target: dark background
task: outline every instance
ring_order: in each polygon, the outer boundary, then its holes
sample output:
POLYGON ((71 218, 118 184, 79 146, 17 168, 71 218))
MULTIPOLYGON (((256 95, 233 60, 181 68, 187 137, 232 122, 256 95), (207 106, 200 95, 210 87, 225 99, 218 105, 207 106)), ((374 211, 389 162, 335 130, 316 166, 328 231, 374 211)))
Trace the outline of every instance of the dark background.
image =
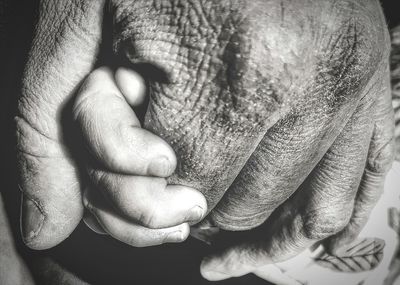
MULTIPOLYGON (((37 14, 37 0, 0 0, 0 128, 0 153, 1 193, 4 199, 18 249, 27 262, 38 284, 64 284, 65 280, 60 280, 59 276, 53 266, 53 261, 66 268, 84 280, 92 284, 245 284, 268 284, 251 275, 226 281, 214 283, 208 282, 200 277, 199 268, 201 258, 210 250, 208 246, 190 237, 185 243, 177 245, 166 245, 142 249, 130 247, 105 236, 96 235, 81 224, 73 234, 65 242, 51 250, 37 252, 29 250, 23 245, 19 235, 19 192, 16 187, 15 168, 13 121, 16 99, 19 94, 19 82, 27 55, 37 14)), ((396 5, 396 1, 382 1, 385 14, 390 28, 400 24, 400 9, 396 5)))

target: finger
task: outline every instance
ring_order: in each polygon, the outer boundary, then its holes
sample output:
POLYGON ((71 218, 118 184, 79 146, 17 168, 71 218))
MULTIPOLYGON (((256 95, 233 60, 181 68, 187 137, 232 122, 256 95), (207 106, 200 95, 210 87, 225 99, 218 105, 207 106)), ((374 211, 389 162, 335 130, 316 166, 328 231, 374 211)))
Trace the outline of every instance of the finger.
POLYGON ((65 129, 61 130, 61 124, 66 122, 63 113, 74 93, 75 89, 90 71, 95 63, 101 36, 101 26, 104 1, 87 2, 83 1, 51 1, 46 0, 40 1, 39 10, 39 17, 22 81, 22 93, 18 103, 18 113, 16 118, 19 185, 24 195, 21 210, 21 229, 24 242, 33 249, 44 249, 52 247, 68 237, 79 222, 83 213, 78 172, 65 143, 65 129))
POLYGON ((188 224, 183 224, 172 227, 160 229, 150 229, 128 221, 114 212, 99 195, 91 190, 88 190, 84 192, 83 201, 85 206, 96 218, 98 222, 105 231, 114 238, 132 246, 139 247, 143 247, 157 245, 168 242, 173 243, 185 241, 189 234, 189 228, 188 224))
MULTIPOLYGON (((184 184, 199 190, 206 195, 209 208, 213 208, 237 175, 265 132, 265 129, 275 122, 280 113, 284 95, 276 92, 269 82, 271 77, 261 73, 254 63, 260 59, 259 55, 250 56, 249 43, 244 32, 236 33, 234 28, 228 31, 229 43, 209 30, 198 33, 198 23, 187 21, 182 17, 178 19, 165 11, 162 6, 154 5, 147 1, 111 1, 116 24, 114 43, 114 50, 120 56, 128 60, 143 73, 149 73, 148 81, 151 93, 148 110, 144 122, 144 126, 170 143, 179 158, 179 166, 169 180, 172 184, 184 184), (210 50, 211 55, 228 54, 215 61, 213 56, 204 58, 199 51, 210 50), (194 40, 187 46, 181 44, 183 38, 189 37, 194 40), (156 27, 174 32, 163 33, 145 27, 156 27), (269 90, 262 96, 258 95, 258 90, 269 90), (220 43, 214 48, 212 43, 220 43), (182 25, 188 27, 182 30, 182 25), (255 66, 251 70, 248 66, 255 66)), ((240 4, 231 9, 225 9, 225 5, 216 2, 212 10, 203 10, 210 18, 214 13, 219 16, 215 27, 224 27, 224 23, 220 19, 233 17, 239 9, 240 4)), ((195 11, 203 5, 192 6, 186 1, 182 8, 195 11)), ((280 76, 271 71, 275 78, 279 80, 280 76)))
MULTIPOLYGON (((287 275, 276 265, 271 264, 253 271, 252 273, 258 277, 269 282, 274 284, 285 285, 299 285, 303 284, 287 275)), ((223 273, 215 272, 210 272, 199 270, 204 278, 210 281, 219 281, 234 277, 234 276, 227 275, 223 273)))
POLYGON ((84 222, 87 226, 89 228, 96 233, 102 235, 107 234, 107 233, 99 223, 95 217, 87 210, 84 214, 83 219, 84 222))
POLYGON ((143 79, 139 74, 132 70, 128 68, 123 67, 119 67, 116 71, 114 76, 116 84, 123 95, 128 104, 135 107, 141 105, 145 100, 146 95, 145 90, 145 83, 143 79))
POLYGON ((329 115, 320 115, 325 107, 325 103, 321 100, 318 106, 312 106, 316 110, 311 112, 304 106, 299 106, 299 110, 295 115, 291 114, 284 118, 269 130, 235 180, 216 207, 210 214, 208 218, 215 225, 223 229, 234 231, 253 228, 263 223, 277 207, 290 197, 301 184, 320 160, 339 133, 352 111, 344 107, 335 117, 331 111, 329 115), (331 123, 335 119, 340 118, 335 125, 331 123))
POLYGON ((365 104, 359 104, 356 111, 334 143, 300 189, 271 216, 267 223, 247 236, 243 241, 209 257, 202 265, 204 271, 213 271, 222 272, 228 275, 242 275, 267 264, 283 261, 296 255, 317 242, 326 238, 340 231, 348 224, 353 208, 355 195, 361 179, 367 156, 369 142, 372 134, 373 120, 368 116, 370 107, 365 104))
POLYGON ((258 277, 270 282, 274 284, 285 285, 302 285, 303 283, 289 276, 282 271, 278 266, 271 264, 258 269, 253 272, 258 277))
MULTIPOLYGON (((340 78, 330 77, 324 84, 313 82, 314 78, 307 78, 306 74, 301 76, 302 80, 312 82, 319 88, 313 86, 298 90, 296 96, 309 99, 296 102, 289 114, 282 119, 268 131, 218 205, 210 214, 210 218, 214 224, 223 229, 230 230, 244 230, 255 227, 263 223, 273 211, 293 194, 314 168, 342 130, 357 106, 358 102, 363 95, 366 82, 362 84, 354 84, 354 82, 361 82, 363 77, 371 78, 373 73, 366 74, 359 71, 367 69, 351 62, 347 62, 346 55, 348 50, 352 49, 347 39, 341 37, 332 41, 341 46, 342 52, 337 56, 337 46, 326 46, 332 57, 338 56, 340 64, 345 64, 339 67, 331 61, 324 62, 317 58, 318 64, 323 65, 328 72, 334 74, 336 68, 348 70, 347 76, 340 74, 340 78), (340 88, 331 88, 332 82, 341 82, 340 88)), ((378 61, 374 62, 371 61, 370 66, 378 67, 378 61)), ((338 34, 343 35, 346 31, 338 31, 338 34)))
POLYGON ((328 239, 326 243, 327 249, 334 254, 340 254, 340 247, 351 242, 357 237, 367 222, 371 212, 378 201, 383 191, 385 179, 386 175, 389 171, 394 158, 394 126, 392 102, 390 91, 390 76, 388 69, 383 77, 382 84, 374 105, 375 120, 373 136, 370 144, 366 166, 358 191, 355 201, 355 205, 353 213, 349 223, 343 231, 328 239))
MULTIPOLYGON (((150 175, 164 177, 171 175, 176 166, 176 158, 173 151, 169 145, 160 138, 149 132, 141 128, 138 119, 115 84, 113 75, 110 69, 104 67, 96 70, 89 76, 79 91, 73 109, 73 115, 82 133, 88 149, 97 161, 112 171, 130 174, 143 175, 150 175)), ((132 81, 139 78, 131 76, 132 81)), ((135 84, 141 84, 137 80, 135 84)))
POLYGON ((207 205, 204 196, 198 191, 188 187, 177 185, 167 185, 166 180, 162 178, 139 176, 132 176, 107 172, 100 170, 92 170, 90 175, 95 187, 101 190, 106 198, 110 200, 115 209, 124 217, 141 225, 151 228, 163 228, 178 225, 186 222, 193 224, 200 221, 207 211, 207 205))

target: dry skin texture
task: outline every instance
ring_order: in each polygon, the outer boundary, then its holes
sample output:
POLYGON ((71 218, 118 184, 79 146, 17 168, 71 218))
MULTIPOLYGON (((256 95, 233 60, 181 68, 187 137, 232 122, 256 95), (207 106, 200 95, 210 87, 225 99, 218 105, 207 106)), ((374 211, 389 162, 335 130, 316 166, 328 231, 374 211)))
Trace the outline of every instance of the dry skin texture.
POLYGON ((358 1, 176 1, 121 1, 115 4, 116 33, 115 50, 136 64, 148 63, 165 75, 150 82, 151 100, 144 125, 170 143, 177 154, 179 162, 177 170, 170 183, 190 185, 205 194, 210 210, 214 208, 230 185, 234 183, 217 210, 211 214, 215 224, 226 229, 249 229, 262 223, 276 207, 294 192, 333 142, 352 113, 365 88, 385 54, 385 25, 374 1, 368 1, 367 5, 358 1), (243 198, 253 200, 243 203, 243 198), (275 162, 271 157, 280 157, 275 162))
POLYGON ((396 151, 396 160, 400 160, 400 25, 391 31, 392 44, 391 59, 391 77, 393 104, 395 115, 395 123, 396 125, 395 130, 395 135, 396 143, 395 141, 396 151))

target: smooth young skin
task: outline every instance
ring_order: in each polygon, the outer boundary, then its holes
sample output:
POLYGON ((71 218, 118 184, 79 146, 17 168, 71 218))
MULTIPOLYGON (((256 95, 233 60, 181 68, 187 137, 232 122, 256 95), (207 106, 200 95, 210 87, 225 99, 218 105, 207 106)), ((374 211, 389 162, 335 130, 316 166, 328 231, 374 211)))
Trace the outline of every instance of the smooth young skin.
MULTIPOLYGON (((100 68, 91 73, 85 81, 79 91, 73 107, 73 116, 83 135, 90 152, 101 161, 88 166, 88 172, 93 183, 84 194, 84 203, 87 209, 92 212, 105 230, 112 236, 124 242, 134 246, 146 246, 160 244, 166 242, 179 242, 185 240, 189 233, 189 227, 186 222, 195 223, 201 220, 205 213, 207 206, 205 199, 199 192, 187 187, 178 185, 167 185, 166 179, 160 178, 173 172, 176 159, 172 150, 165 142, 151 133, 140 127, 140 123, 128 103, 140 102, 144 89, 143 82, 138 82, 139 76, 130 80, 134 84, 139 86, 138 90, 131 91, 132 85, 127 85, 120 81, 117 86, 112 70, 105 68, 100 68), (154 168, 154 161, 159 164, 162 160, 156 157, 163 156, 169 165, 154 168), (107 200, 111 200, 111 205, 103 201, 102 196, 98 194, 99 189, 104 193, 107 200)), ((116 77, 124 81, 123 76, 117 72, 116 77)))
MULTIPOLYGON (((277 215, 266 223, 272 230, 267 234, 249 234, 252 238, 204 261, 201 272, 207 279, 216 280, 247 273, 253 267, 287 258, 316 242, 340 232, 331 244, 333 248, 356 235, 379 195, 385 174, 391 163, 393 146, 393 115, 390 105, 388 71, 389 38, 378 1, 325 1, 131 1, 111 1, 115 28, 114 51, 137 65, 147 63, 167 77, 148 78, 151 95, 145 126, 167 142, 138 127, 134 114, 119 106, 116 94, 98 94, 115 113, 99 104, 86 104, 77 117, 88 148, 103 168, 90 171, 92 183, 108 195, 121 215, 117 216, 97 205, 86 203, 99 220, 115 225, 113 218, 135 222, 136 229, 128 237, 121 227, 108 230, 117 238, 128 242, 141 229, 145 232, 157 228, 169 233, 165 228, 193 222, 192 209, 199 205, 205 212, 204 198, 194 188, 204 193, 210 212, 210 219, 219 227, 230 230, 249 229, 263 223, 274 209, 278 208, 277 215), (141 200, 119 195, 139 175, 160 177, 159 189, 166 190, 164 179, 175 170, 174 149, 179 163, 169 183, 185 185, 165 195, 170 211, 146 211, 144 206, 152 205, 159 198, 151 194, 151 187, 140 188, 151 202, 135 207, 141 200), (168 159, 157 160, 157 167, 151 169, 149 163, 162 156, 168 159), (142 144, 150 138, 154 146, 142 144), (188 204, 177 203, 189 197, 188 204)), ((81 190, 83 186, 76 164, 67 150, 61 122, 61 111, 72 98, 77 87, 93 67, 99 46, 102 3, 43 1, 40 18, 25 74, 17 121, 21 188, 24 194, 22 228, 26 243, 32 248, 41 249, 53 246, 68 236, 82 217, 81 190)))

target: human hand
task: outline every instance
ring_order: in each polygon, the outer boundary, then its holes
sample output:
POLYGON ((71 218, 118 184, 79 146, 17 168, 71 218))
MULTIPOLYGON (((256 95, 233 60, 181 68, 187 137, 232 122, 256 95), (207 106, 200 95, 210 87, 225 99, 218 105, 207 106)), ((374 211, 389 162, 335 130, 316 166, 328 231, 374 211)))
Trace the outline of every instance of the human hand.
MULTIPOLYGON (((80 144, 69 121, 71 104, 77 89, 84 79, 92 70, 99 54, 103 21, 104 1, 50 1, 42 0, 39 7, 39 18, 22 82, 22 93, 19 99, 16 121, 17 137, 17 159, 19 171, 19 185, 23 195, 21 211, 21 228, 24 241, 32 249, 47 249, 57 244, 70 235, 83 216, 82 194, 81 190, 87 186, 79 164, 80 157, 76 158, 75 146, 80 144)), ((131 141, 125 141, 125 154, 116 157, 118 149, 111 148, 124 146, 121 141, 116 141, 117 145, 100 145, 109 157, 99 159, 106 168, 103 177, 113 179, 107 172, 107 166, 117 172, 150 174, 164 176, 173 171, 175 166, 175 157, 168 145, 136 128, 130 128, 122 122, 127 139, 132 138, 129 131, 145 134, 145 138, 154 138, 136 150, 129 149, 131 141), (156 161, 153 168, 148 167, 147 161, 140 162, 137 158, 130 161, 129 154, 136 155, 135 150, 145 157, 148 153, 146 149, 147 146, 159 146, 153 151, 154 156, 145 158, 150 159, 160 155, 166 155, 165 165, 156 161)), ((176 207, 171 207, 183 214, 184 206, 191 207, 190 200, 187 205, 179 202, 192 195, 201 200, 197 203, 204 204, 204 198, 190 190, 186 196, 187 187, 168 187, 171 191, 162 193, 162 201, 169 199, 181 203, 176 207)), ((159 219, 150 220, 154 215, 146 213, 137 219, 145 219, 144 224, 148 223, 152 226, 171 226, 177 218, 181 224, 187 219, 196 219, 185 215, 173 216, 170 220, 167 215, 175 212, 171 210, 159 219)), ((115 119, 131 119, 130 123, 136 124, 133 113, 126 117, 112 117, 120 114, 107 113, 103 119, 108 118, 110 124, 115 122, 116 130, 105 129, 101 133, 111 135, 103 141, 107 143, 116 136, 111 136, 112 131, 118 131, 119 124, 115 119)), ((164 180, 155 178, 145 182, 143 177, 141 184, 154 185, 154 190, 166 188, 164 180)), ((182 240, 188 235, 188 225, 180 225, 182 240)), ((100 171, 92 171, 94 182, 103 183, 96 180, 100 176, 100 171)), ((82 109, 80 116, 90 112, 90 108, 82 109)), ((158 199, 153 190, 153 196, 147 199, 158 199)), ((119 182, 127 181, 122 178, 119 182)))
POLYGON ((73 116, 78 126, 84 142, 92 157, 87 167, 91 182, 84 194, 84 205, 96 219, 87 214, 84 221, 95 231, 104 231, 117 239, 130 245, 142 247, 169 242, 180 242, 186 239, 189 234, 189 223, 193 224, 199 222, 206 213, 207 206, 204 196, 199 192, 189 187, 174 185, 168 185, 165 178, 172 174, 176 166, 176 158, 172 149, 160 138, 141 127, 139 121, 131 107, 139 107, 144 100, 145 86, 140 76, 133 71, 125 68, 119 68, 114 75, 111 69, 104 67, 95 70, 89 75, 78 92, 73 109, 73 116))
POLYGON ((329 251, 336 252, 345 243, 357 236, 381 192, 385 175, 393 158, 393 116, 388 97, 388 69, 389 39, 378 1, 359 2, 354 0, 342 2, 326 1, 313 4, 303 1, 278 5, 272 1, 234 3, 230 1, 216 3, 171 5, 166 0, 152 6, 142 1, 121 1, 112 3, 116 26, 115 51, 136 65, 149 67, 163 74, 163 80, 149 78, 151 97, 144 126, 164 139, 175 149, 178 159, 178 166, 173 176, 169 179, 170 183, 188 185, 200 190, 206 196, 210 213, 209 218, 217 227, 228 230, 247 230, 260 225, 274 212, 276 213, 246 241, 203 263, 202 272, 208 278, 226 278, 235 274, 245 274, 249 268, 290 258, 306 248, 325 239, 329 251), (209 272, 219 264, 233 265, 231 269, 218 277, 209 272))
MULTIPOLYGON (((339 47, 327 37, 320 48, 309 54, 309 45, 315 41, 313 31, 320 31, 323 22, 309 23, 305 39, 296 36, 300 21, 314 10, 301 2, 299 7, 306 8, 297 18, 287 22, 286 31, 294 37, 290 40, 281 38, 278 15, 260 14, 261 11, 270 11, 276 8, 273 3, 248 5, 227 3, 212 5, 206 16, 220 15, 231 21, 221 31, 229 37, 218 38, 209 26, 203 31, 213 43, 220 43, 220 49, 207 49, 210 53, 206 62, 201 60, 201 53, 196 53, 197 47, 211 47, 200 32, 180 48, 156 33, 152 27, 163 27, 168 1, 140 14, 146 3, 126 1, 114 1, 112 7, 116 25, 115 50, 136 64, 147 63, 166 75, 166 80, 151 80, 152 97, 146 122, 148 128, 161 135, 177 152, 180 163, 176 172, 169 182, 191 186, 204 192, 211 210, 219 200, 241 170, 249 157, 252 156, 239 177, 248 175, 247 168, 254 172, 254 177, 260 177, 251 161, 259 159, 273 164, 264 166, 266 178, 272 185, 245 182, 248 186, 238 195, 231 189, 211 217, 217 226, 227 229, 247 229, 261 224, 271 212, 296 190, 333 143, 356 108, 359 98, 366 97, 363 91, 378 66, 384 51, 376 44, 383 41, 379 28, 373 29, 372 38, 362 38, 362 45, 350 54, 351 58, 360 58, 366 50, 365 45, 374 47, 371 53, 366 53, 362 61, 343 63, 343 51, 352 50, 347 37, 338 37, 342 33, 349 33, 348 26, 342 23, 342 7, 335 7, 332 21, 339 22, 328 30, 326 35, 337 36, 339 47), (245 22, 235 21, 235 14, 245 5, 245 22), (226 53, 222 61, 218 59, 226 43, 226 53), (158 57, 164 52, 171 53, 169 58, 158 57), (189 59, 177 65, 177 60, 185 58, 189 59), (306 62, 316 62, 321 65, 307 65, 306 62), (202 79, 194 82, 189 79, 198 77, 202 79), (231 9, 224 9, 224 4, 231 5, 231 9), (332 72, 344 69, 344 74, 332 72), (168 106, 167 110, 160 111, 162 106, 168 106), (217 78, 207 83, 206 78, 217 78), (262 28, 255 29, 254 22, 262 28), (176 56, 184 51, 182 58, 176 56), (336 81, 338 75, 342 77, 340 81, 336 81), (185 87, 187 82, 191 83, 189 88, 185 87), (193 148, 199 144, 203 148, 193 148), (257 146, 256 155, 252 154, 257 146)), ((22 188, 27 190, 26 184, 39 185, 41 169, 31 178, 25 172, 33 172, 33 168, 22 167, 22 188)), ((69 233, 79 219, 56 214, 69 224, 58 229, 69 233)), ((362 171, 361 162, 357 160, 354 172, 348 175, 360 178, 362 171)), ((175 25, 181 26, 187 23, 191 28, 190 17, 183 15, 175 25)), ((175 10, 190 8, 195 10, 200 7, 183 5, 175 10)), ((174 32, 177 39, 186 33, 178 29, 174 32)), ((73 199, 67 201, 77 201, 77 191, 71 191, 73 199)), ((72 173, 71 163, 61 160, 72 173)), ((49 207, 53 212, 66 206, 49 207)), ((369 25, 358 18, 362 27, 369 25)), ((75 170, 71 181, 77 182, 75 170)), ((81 214, 82 210, 76 203, 75 207, 81 214)), ((42 189, 32 191, 36 196, 42 189)), ((366 152, 366 142, 362 151, 366 152)), ((373 19, 379 22, 379 16, 373 19)), ((69 206, 67 212, 73 212, 69 206)), ((362 152, 356 157, 363 157, 362 152)))
POLYGON ((81 191, 82 186, 78 168, 65 142, 72 137, 63 128, 63 111, 69 104, 77 87, 94 66, 101 39, 101 31, 104 1, 40 1, 39 17, 22 81, 21 93, 18 104, 18 113, 16 117, 17 141, 17 159, 19 174, 19 186, 23 194, 21 210, 21 229, 24 242, 30 247, 36 249, 50 248, 65 239, 75 228, 82 218, 83 210, 81 191))

